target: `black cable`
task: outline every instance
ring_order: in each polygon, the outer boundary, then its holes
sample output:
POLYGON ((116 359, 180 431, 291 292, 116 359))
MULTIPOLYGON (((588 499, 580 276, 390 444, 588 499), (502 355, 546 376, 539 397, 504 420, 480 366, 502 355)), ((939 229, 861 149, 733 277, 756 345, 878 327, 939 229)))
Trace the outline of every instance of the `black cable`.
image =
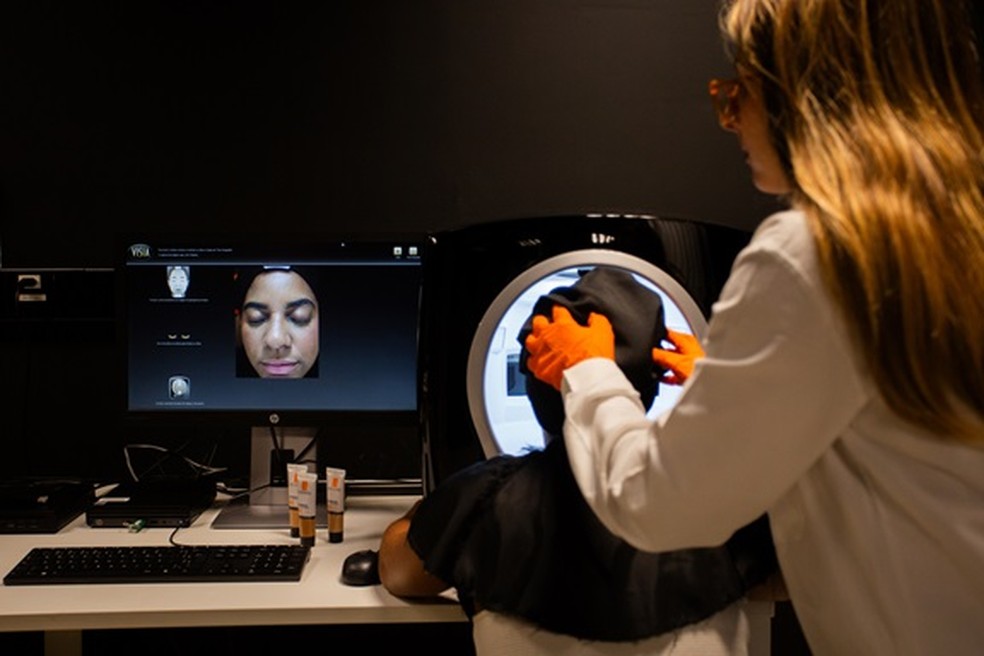
POLYGON ((294 461, 296 463, 303 462, 302 458, 316 445, 317 441, 317 435, 311 438, 305 447, 295 456, 294 461))
MULTIPOLYGON (((163 456, 158 458, 139 476, 143 479, 147 479, 148 475, 156 471, 164 478, 167 474, 164 470, 164 463, 178 457, 187 462, 187 458, 181 455, 181 451, 188 445, 187 441, 176 449, 166 448, 162 450, 163 456)), ((192 470, 196 472, 196 478, 198 474, 194 467, 192 470)))
POLYGON ((281 442, 278 442, 278 436, 275 428, 272 424, 269 428, 270 433, 273 444, 275 450, 279 452, 282 448, 281 442))
POLYGON ((218 444, 213 442, 212 445, 211 452, 205 461, 206 465, 211 467, 214 459, 218 450, 218 444))
MULTIPOLYGON (((283 436, 281 435, 278 443, 278 436, 275 428, 272 424, 269 428, 271 437, 273 444, 274 459, 271 463, 271 467, 275 467, 278 472, 286 470, 286 464, 283 459, 283 453, 282 449, 283 443, 283 436)), ((271 477, 273 473, 271 472, 271 477)))
MULTIPOLYGON (((136 482, 146 478, 147 474, 156 470, 162 470, 161 466, 166 460, 178 459, 195 474, 195 479, 225 471, 225 468, 219 468, 200 463, 183 454, 158 445, 138 443, 124 444, 124 455, 127 467, 132 480, 136 482), (135 470, 130 456, 131 450, 138 449, 153 450, 163 453, 152 465, 139 474, 135 470)), ((186 442, 180 449, 186 448, 186 442)))

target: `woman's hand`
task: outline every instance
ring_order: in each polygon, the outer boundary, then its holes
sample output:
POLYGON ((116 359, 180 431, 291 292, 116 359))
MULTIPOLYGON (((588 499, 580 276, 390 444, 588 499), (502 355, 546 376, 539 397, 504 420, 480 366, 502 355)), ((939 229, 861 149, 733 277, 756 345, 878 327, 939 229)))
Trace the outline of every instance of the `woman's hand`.
POLYGON ((653 348, 652 353, 653 362, 667 370, 662 380, 666 383, 672 385, 682 385, 692 374, 696 360, 704 357, 705 353, 697 338, 692 335, 675 331, 667 328, 667 339, 672 345, 673 349, 653 348))
POLYGON ((590 313, 586 327, 575 321, 567 308, 556 304, 552 311, 552 321, 541 315, 535 316, 532 323, 532 331, 526 339, 525 345, 529 353, 527 368, 538 379, 560 390, 564 370, 586 359, 597 357, 602 357, 615 360, 614 332, 609 321, 603 314, 590 313))

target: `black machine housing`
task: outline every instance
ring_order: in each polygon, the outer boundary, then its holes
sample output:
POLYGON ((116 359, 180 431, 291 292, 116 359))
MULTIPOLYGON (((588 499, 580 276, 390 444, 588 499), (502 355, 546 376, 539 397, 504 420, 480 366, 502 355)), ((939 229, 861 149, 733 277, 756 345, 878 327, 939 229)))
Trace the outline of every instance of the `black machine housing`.
POLYGON ((628 268, 637 258, 651 264, 679 284, 706 321, 730 271, 735 256, 748 242, 751 233, 715 224, 651 216, 602 214, 521 218, 485 223, 430 234, 424 245, 418 370, 424 494, 457 470, 491 455, 469 404, 469 356, 475 336, 491 304, 523 273, 557 256, 577 258, 583 252, 587 262, 599 253, 625 254, 628 268))

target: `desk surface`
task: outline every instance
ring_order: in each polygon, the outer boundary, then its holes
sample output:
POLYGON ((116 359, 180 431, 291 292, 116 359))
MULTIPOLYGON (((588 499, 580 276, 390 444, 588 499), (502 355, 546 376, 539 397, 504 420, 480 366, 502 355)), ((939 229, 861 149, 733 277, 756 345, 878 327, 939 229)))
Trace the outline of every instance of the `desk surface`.
MULTIPOLYGON (((352 587, 341 584, 339 577, 344 558, 358 549, 377 548, 385 526, 408 509, 417 497, 352 497, 347 501, 343 543, 328 543, 326 530, 320 529, 310 559, 299 582, 257 583, 198 583, 0 586, 0 631, 49 631, 118 628, 428 622, 465 621, 465 616, 454 599, 414 602, 393 597, 382 586, 352 587)), ((0 572, 5 575, 33 546, 146 545, 166 545, 173 528, 153 528, 134 533, 122 528, 89 528, 83 515, 56 534, 0 535, 0 572)), ((219 510, 218 506, 203 513, 191 527, 180 529, 174 539, 182 544, 289 544, 298 541, 285 530, 217 530, 209 527, 219 510)))

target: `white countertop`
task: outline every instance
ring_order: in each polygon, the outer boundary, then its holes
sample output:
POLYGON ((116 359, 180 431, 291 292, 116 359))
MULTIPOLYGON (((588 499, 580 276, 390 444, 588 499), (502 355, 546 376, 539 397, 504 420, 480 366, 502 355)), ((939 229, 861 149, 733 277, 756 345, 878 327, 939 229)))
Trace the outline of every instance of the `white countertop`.
MULTIPOLYGON (((57 631, 86 629, 258 625, 335 624, 466 621, 465 615, 453 598, 421 602, 402 600, 391 595, 381 586, 353 587, 341 584, 340 575, 343 559, 356 550, 378 547, 383 529, 417 499, 411 496, 353 497, 347 500, 343 543, 328 543, 326 529, 318 528, 317 542, 299 582, 106 584, 85 585, 0 586, 0 631, 57 631)), ((124 528, 88 528, 83 514, 56 534, 0 535, 0 572, 6 574, 33 546, 146 545, 166 545, 173 528, 149 528, 133 534, 124 528)), ((288 544, 296 542, 285 529, 242 530, 216 529, 209 527, 222 502, 202 514, 191 527, 178 530, 174 540, 183 544, 288 544)))

